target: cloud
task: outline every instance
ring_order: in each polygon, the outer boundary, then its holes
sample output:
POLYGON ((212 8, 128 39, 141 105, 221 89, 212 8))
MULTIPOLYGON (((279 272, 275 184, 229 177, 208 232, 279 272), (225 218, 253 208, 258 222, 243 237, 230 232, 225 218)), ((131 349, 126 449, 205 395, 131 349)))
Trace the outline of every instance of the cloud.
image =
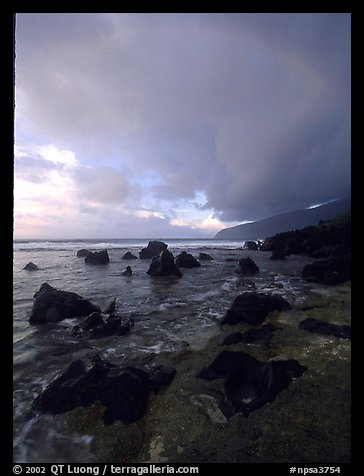
MULTIPOLYGON (((39 143, 56 145, 59 150, 72 150, 79 164, 67 175, 76 185, 78 199, 86 206, 87 201, 105 204, 122 204, 132 210, 153 210, 161 214, 148 217, 157 229, 167 209, 175 209, 182 200, 195 202, 197 194, 206 196, 204 216, 199 215, 201 223, 213 213, 221 222, 251 220, 350 195, 350 14, 35 14, 17 14, 16 98, 17 136, 20 141, 35 136, 39 143)), ((40 165, 35 156, 32 167, 18 171, 36 184, 53 164, 40 165)), ((183 216, 167 214, 176 223, 182 223, 183 216)), ((53 163, 64 175, 66 163, 53 163)))

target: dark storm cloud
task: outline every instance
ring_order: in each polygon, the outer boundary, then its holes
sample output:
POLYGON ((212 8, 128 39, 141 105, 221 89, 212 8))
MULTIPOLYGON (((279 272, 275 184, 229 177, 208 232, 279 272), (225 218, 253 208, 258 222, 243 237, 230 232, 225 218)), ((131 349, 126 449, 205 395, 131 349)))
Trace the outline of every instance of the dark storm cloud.
MULTIPOLYGON (((78 160, 98 166, 120 166, 140 184, 151 170, 161 179, 148 190, 157 199, 176 201, 182 198, 192 199, 201 191, 206 197, 205 208, 211 208, 224 220, 250 220, 350 195, 350 14, 20 14, 17 20, 17 76, 18 122, 27 132, 75 152, 78 160)), ((129 191, 124 179, 119 176, 101 201, 123 200, 129 191)), ((95 176, 89 188, 89 198, 100 189, 95 176)))

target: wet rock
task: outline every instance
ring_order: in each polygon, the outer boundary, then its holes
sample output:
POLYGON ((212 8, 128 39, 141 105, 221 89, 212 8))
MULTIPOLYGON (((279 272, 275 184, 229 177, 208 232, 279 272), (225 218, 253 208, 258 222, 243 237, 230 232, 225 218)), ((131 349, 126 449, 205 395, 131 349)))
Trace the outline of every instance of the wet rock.
POLYGON ((77 257, 85 257, 91 253, 93 253, 90 250, 86 249, 81 249, 77 251, 77 257))
POLYGON ((95 311, 100 313, 100 307, 85 299, 73 292, 61 291, 54 288, 47 283, 43 283, 38 291, 34 295, 33 305, 29 322, 31 324, 40 324, 50 322, 58 322, 64 319, 69 318, 86 316, 95 311))
POLYGON ((142 249, 139 253, 139 258, 142 259, 150 259, 154 257, 155 256, 160 255, 161 252, 167 249, 168 245, 166 243, 159 241, 154 241, 156 240, 152 241, 149 241, 147 247, 142 249))
POLYGON ((258 345, 262 345, 269 346, 271 342, 273 332, 280 329, 280 328, 270 323, 263 325, 260 329, 256 329, 252 328, 243 333, 241 337, 241 341, 246 343, 250 343, 258 345))
POLYGON ((290 309, 291 307, 289 303, 285 299, 278 295, 274 295, 252 292, 247 292, 241 294, 236 297, 230 309, 226 313, 222 321, 222 324, 227 324, 232 325, 241 322, 245 322, 251 325, 257 325, 262 323, 270 312, 276 310, 281 311, 290 309))
POLYGON ((113 313, 105 321, 105 319, 100 312, 94 312, 88 316, 76 326, 73 329, 73 335, 78 337, 99 338, 108 337, 112 335, 116 335, 121 336, 127 334, 130 330, 134 323, 133 319, 123 318, 123 317, 113 313))
POLYGON ((34 271, 39 270, 38 266, 35 264, 31 262, 28 263, 24 266, 23 270, 34 271))
POLYGON ((35 400, 32 407, 34 411, 45 413, 57 414, 64 413, 78 407, 86 407, 99 400, 105 408, 103 419, 106 424, 111 424, 116 420, 120 420, 127 424, 137 420, 145 414, 147 408, 148 400, 151 391, 158 391, 173 380, 176 371, 168 367, 158 366, 158 369, 151 370, 135 367, 115 367, 100 359, 87 364, 80 360, 73 362, 60 377, 56 378, 35 400))
POLYGON ((229 333, 231 334, 221 336, 218 340, 217 343, 218 346, 232 345, 237 343, 242 342, 242 335, 240 332, 237 332, 233 333, 229 333))
POLYGON ((337 325, 324 321, 314 318, 309 318, 304 320, 299 323, 299 328, 309 331, 309 332, 324 335, 332 335, 339 338, 351 340, 351 326, 343 325, 337 325))
POLYGON ((121 258, 121 259, 130 260, 134 259, 138 259, 137 256, 134 255, 129 251, 125 253, 121 258))
POLYGON ((249 257, 247 258, 243 258, 239 259, 239 270, 238 270, 240 274, 248 275, 252 275, 257 273, 259 272, 259 268, 253 260, 249 257))
POLYGON ((281 361, 274 361, 262 362, 243 352, 222 351, 212 362, 196 376, 201 379, 212 380, 218 378, 225 378, 224 391, 233 413, 240 412, 247 416, 253 411, 274 400, 278 393, 289 385, 293 378, 300 377, 306 369, 293 359, 281 361))
POLYGON ((114 298, 106 308, 104 311, 105 314, 112 314, 114 311, 116 307, 116 298, 114 298))
POLYGON ((351 279, 351 254, 345 254, 347 255, 337 256, 323 260, 319 260, 305 266, 303 267, 302 276, 305 280, 325 284, 331 284, 333 285, 341 283, 351 279))
POLYGON ((83 327, 84 330, 89 330, 105 324, 105 323, 101 314, 101 312, 92 312, 86 319, 82 327, 83 327))
POLYGON ((168 276, 173 275, 179 277, 183 276, 181 272, 175 263, 173 254, 169 250, 165 249, 165 250, 161 252, 159 256, 154 256, 147 272, 151 276, 168 276))
POLYGON ((200 252, 199 255, 198 259, 201 260, 214 260, 214 258, 210 255, 208 253, 200 252))
POLYGON ((199 261, 191 254, 186 252, 187 251, 183 251, 178 255, 177 256, 175 262, 178 267, 192 268, 193 267, 200 267, 201 265, 199 261))
POLYGON ((104 250, 94 252, 90 252, 85 258, 85 262, 89 264, 98 265, 108 264, 110 260, 109 259, 108 252, 106 249, 104 250))
POLYGON ((244 249, 253 250, 258 250, 258 244, 254 241, 246 241, 244 244, 244 249))
POLYGON ((127 266, 125 270, 121 273, 124 276, 131 276, 132 274, 132 270, 130 266, 127 266))

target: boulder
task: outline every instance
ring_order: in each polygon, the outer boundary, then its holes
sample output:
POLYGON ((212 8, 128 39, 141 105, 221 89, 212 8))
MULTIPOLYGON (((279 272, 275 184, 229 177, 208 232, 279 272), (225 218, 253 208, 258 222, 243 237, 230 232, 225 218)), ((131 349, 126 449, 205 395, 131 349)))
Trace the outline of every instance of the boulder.
POLYGON ((29 321, 30 324, 41 324, 49 322, 58 322, 64 319, 69 318, 86 316, 95 311, 100 313, 100 308, 96 305, 78 295, 76 293, 58 290, 47 283, 43 283, 38 291, 34 295, 33 305, 29 321))
POLYGON ((158 256, 154 256, 147 272, 151 276, 168 276, 173 275, 179 277, 183 276, 181 272, 175 263, 173 254, 169 250, 165 249, 158 256))
POLYGON ((130 260, 134 259, 138 259, 137 256, 134 255, 129 251, 125 253, 121 258, 121 259, 130 260))
POLYGON ((209 365, 197 374, 197 377, 209 380, 220 378, 225 378, 224 391, 231 408, 231 412, 225 410, 225 414, 241 412, 246 416, 253 411, 261 407, 268 402, 272 402, 279 392, 288 386, 292 379, 300 377, 306 369, 293 359, 263 362, 257 360, 253 357, 243 352, 222 351, 209 365))
POLYGON ((30 262, 26 264, 23 269, 24 270, 32 271, 39 270, 38 266, 35 264, 31 262, 30 262))
POLYGON ((34 412, 38 411, 43 413, 58 414, 66 412, 80 406, 86 407, 99 400, 105 408, 103 419, 106 424, 110 424, 117 420, 121 420, 124 424, 129 424, 141 418, 146 413, 149 396, 152 391, 156 393, 164 386, 169 385, 175 374, 175 369, 169 367, 159 366, 153 368, 125 367, 116 367, 100 359, 94 360, 88 363, 78 360, 72 363, 60 377, 56 378, 34 401, 32 407, 34 412))
POLYGON ((127 334, 135 322, 131 319, 125 318, 115 313, 113 313, 108 316, 103 315, 101 312, 94 312, 82 320, 75 326, 73 328, 73 335, 78 337, 99 338, 108 337, 112 335, 117 335, 119 336, 127 334))
POLYGON ((192 268, 193 267, 200 267, 201 265, 199 261, 191 254, 186 252, 187 251, 183 251, 178 255, 177 256, 175 262, 178 267, 192 268))
POLYGON ((199 255, 198 259, 201 260, 214 260, 214 258, 210 255, 208 253, 200 252, 199 255))
POLYGON ((150 259, 154 257, 155 256, 160 255, 161 252, 167 249, 168 245, 166 243, 159 241, 149 241, 147 247, 142 249, 139 253, 139 258, 142 259, 150 259))
POLYGON ((278 311, 287 310, 291 308, 290 304, 285 299, 278 295, 272 295, 254 292, 245 292, 236 297, 230 309, 226 313, 222 321, 222 324, 227 324, 232 325, 241 322, 245 322, 251 325, 257 325, 262 323, 271 311, 278 310, 278 311))
POLYGON ((112 314, 114 311, 116 307, 116 298, 114 298, 106 308, 103 312, 106 314, 112 314))
POLYGON ((345 255, 337 256, 323 260, 319 260, 307 265, 303 267, 302 276, 303 278, 308 281, 335 285, 351 279, 351 257, 350 253, 345 255))
POLYGON ((91 253, 92 253, 90 250, 86 249, 81 249, 77 251, 77 257, 85 257, 89 255, 91 253))
POLYGON ((258 244, 254 241, 245 241, 243 248, 245 249, 252 250, 258 250, 258 244))
POLYGON ((245 258, 243 258, 239 259, 239 270, 238 270, 240 274, 248 275, 252 275, 257 273, 259 272, 259 268, 253 260, 249 257, 245 258))
POLYGON ((108 264, 110 260, 109 259, 108 252, 106 249, 104 250, 94 252, 90 252, 85 258, 85 262, 89 264, 98 265, 108 264))
POLYGON ((132 274, 132 270, 130 266, 127 266, 125 270, 121 273, 124 276, 131 276, 132 274))
POLYGON ((343 325, 342 326, 333 324, 331 323, 314 318, 307 318, 299 323, 299 328, 306 330, 312 333, 315 333, 323 335, 332 335, 339 338, 351 340, 351 326, 343 325))

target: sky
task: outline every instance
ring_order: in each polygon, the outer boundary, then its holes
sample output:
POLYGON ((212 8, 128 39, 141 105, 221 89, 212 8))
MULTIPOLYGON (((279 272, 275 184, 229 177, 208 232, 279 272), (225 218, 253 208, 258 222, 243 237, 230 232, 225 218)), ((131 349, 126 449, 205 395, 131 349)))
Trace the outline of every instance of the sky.
POLYGON ((14 197, 14 239, 111 238, 209 238, 222 228, 351 196, 351 90, 351 18, 349 13, 231 13, 25 13, 16 15, 14 197))

